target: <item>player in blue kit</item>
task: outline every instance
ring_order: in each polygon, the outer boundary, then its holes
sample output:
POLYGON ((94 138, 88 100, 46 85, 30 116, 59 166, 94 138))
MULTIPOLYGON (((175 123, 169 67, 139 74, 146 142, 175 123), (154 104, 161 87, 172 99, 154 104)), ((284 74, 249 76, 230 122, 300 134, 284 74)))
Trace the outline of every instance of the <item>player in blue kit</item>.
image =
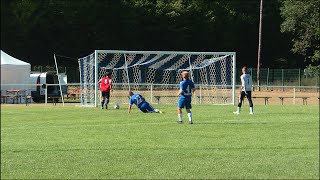
POLYGON ((195 90, 195 88, 194 84, 189 78, 189 72, 185 71, 184 70, 181 74, 183 81, 180 82, 180 89, 178 94, 179 98, 178 105, 178 118, 179 118, 178 122, 179 124, 183 123, 182 116, 182 109, 185 107, 188 114, 189 124, 193 124, 192 118, 192 114, 190 109, 192 108, 191 103, 191 97, 195 90))
POLYGON ((155 109, 146 101, 145 100, 140 94, 134 94, 133 92, 129 91, 130 100, 129 101, 128 113, 130 113, 132 105, 135 104, 142 112, 147 113, 163 113, 157 109, 155 109))

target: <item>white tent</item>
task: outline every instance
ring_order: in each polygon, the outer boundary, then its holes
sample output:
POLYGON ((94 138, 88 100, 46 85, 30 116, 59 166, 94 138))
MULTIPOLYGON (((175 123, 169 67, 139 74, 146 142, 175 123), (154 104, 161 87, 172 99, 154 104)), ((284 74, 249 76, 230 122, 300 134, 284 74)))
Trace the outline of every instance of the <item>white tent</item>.
POLYGON ((25 84, 29 84, 31 66, 30 64, 17 59, 7 54, 1 50, 1 94, 6 94, 6 90, 27 90, 27 94, 28 93, 29 87, 25 84))

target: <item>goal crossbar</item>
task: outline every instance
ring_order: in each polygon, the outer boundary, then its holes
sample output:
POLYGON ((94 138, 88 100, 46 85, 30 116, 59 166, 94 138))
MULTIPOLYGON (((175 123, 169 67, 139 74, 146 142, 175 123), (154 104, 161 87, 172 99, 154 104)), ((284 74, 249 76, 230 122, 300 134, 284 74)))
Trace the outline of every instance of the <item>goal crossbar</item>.
MULTIPOLYGON (((78 60, 79 64, 81 91, 81 104, 84 106, 98 106, 99 94, 98 82, 105 72, 111 71, 112 79, 118 88, 122 85, 122 91, 128 90, 132 86, 135 91, 142 91, 140 84, 148 84, 145 86, 150 92, 150 85, 162 84, 162 94, 169 93, 169 85, 174 84, 178 84, 181 78, 180 73, 184 70, 191 71, 191 80, 195 79, 195 83, 207 88, 202 91, 206 92, 208 97, 211 96, 216 99, 219 95, 231 99, 224 103, 236 105, 235 85, 236 65, 236 52, 199 52, 177 51, 138 51, 116 50, 95 50, 93 53, 78 60), (220 88, 218 92, 216 88, 220 88)), ((208 103, 219 104, 211 99, 208 103)))
POLYGON ((115 54, 113 53, 126 54, 172 54, 183 55, 187 54, 194 55, 234 55, 237 53, 235 52, 197 52, 179 51, 137 51, 119 50, 95 50, 95 53, 110 53, 115 54))

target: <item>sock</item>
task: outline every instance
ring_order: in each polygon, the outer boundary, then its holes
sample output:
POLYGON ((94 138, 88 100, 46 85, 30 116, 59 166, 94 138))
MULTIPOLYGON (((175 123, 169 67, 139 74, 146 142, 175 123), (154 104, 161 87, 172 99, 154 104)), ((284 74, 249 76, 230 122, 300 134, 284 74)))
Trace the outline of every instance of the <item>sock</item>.
POLYGON ((178 114, 179 121, 182 121, 182 114, 178 114))
POLYGON ((237 112, 240 113, 241 108, 239 107, 238 106, 237 112))
POLYGON ((101 106, 103 109, 104 103, 104 101, 101 102, 101 106))
POLYGON ((188 117, 190 122, 192 122, 192 113, 188 113, 188 117))
POLYGON ((250 107, 250 112, 253 112, 253 107, 250 107))

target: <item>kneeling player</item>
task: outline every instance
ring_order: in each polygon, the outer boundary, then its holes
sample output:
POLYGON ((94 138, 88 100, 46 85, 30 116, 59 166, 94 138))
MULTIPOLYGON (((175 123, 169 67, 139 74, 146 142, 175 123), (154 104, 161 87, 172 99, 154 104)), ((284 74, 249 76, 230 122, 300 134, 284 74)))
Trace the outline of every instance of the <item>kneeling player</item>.
POLYGON ((147 113, 163 113, 157 109, 155 109, 146 101, 145 100, 140 94, 133 94, 133 92, 129 91, 130 100, 129 103, 128 112, 129 114, 131 110, 132 104, 135 104, 142 112, 147 113))

